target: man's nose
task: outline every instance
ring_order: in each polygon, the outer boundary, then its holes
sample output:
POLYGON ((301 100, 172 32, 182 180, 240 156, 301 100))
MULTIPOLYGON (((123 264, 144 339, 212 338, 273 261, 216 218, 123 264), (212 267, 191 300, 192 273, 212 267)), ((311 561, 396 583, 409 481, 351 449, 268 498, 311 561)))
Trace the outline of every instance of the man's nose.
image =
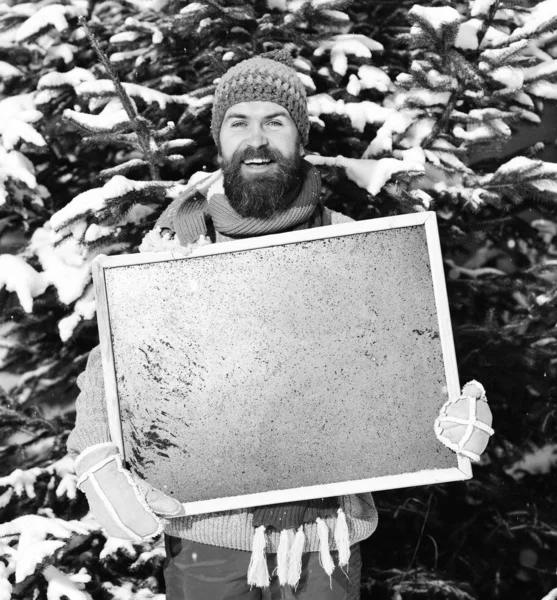
POLYGON ((260 125, 255 125, 251 128, 249 137, 247 141, 248 145, 254 148, 259 148, 268 145, 268 141, 262 128, 260 125))

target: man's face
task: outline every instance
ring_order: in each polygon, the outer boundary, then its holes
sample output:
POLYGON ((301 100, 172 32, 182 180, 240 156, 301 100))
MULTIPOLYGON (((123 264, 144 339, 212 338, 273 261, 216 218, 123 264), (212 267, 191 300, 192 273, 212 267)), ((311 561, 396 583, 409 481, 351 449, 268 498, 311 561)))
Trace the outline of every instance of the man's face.
POLYGON ((268 218, 274 213, 285 209, 293 200, 292 194, 298 189, 301 181, 301 147, 296 126, 287 110, 278 104, 266 101, 241 102, 229 108, 225 114, 219 136, 221 161, 224 179, 224 189, 231 206, 243 217, 268 218))

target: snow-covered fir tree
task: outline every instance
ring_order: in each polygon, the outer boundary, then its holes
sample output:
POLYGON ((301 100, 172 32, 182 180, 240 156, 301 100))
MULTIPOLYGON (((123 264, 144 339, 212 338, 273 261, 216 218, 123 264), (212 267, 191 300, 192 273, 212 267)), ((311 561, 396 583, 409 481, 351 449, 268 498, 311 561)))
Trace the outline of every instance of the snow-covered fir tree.
POLYGON ((164 599, 161 542, 137 545, 106 538, 88 513, 65 452, 65 439, 71 427, 76 378, 97 338, 90 263, 99 254, 134 252, 167 204, 201 175, 218 169, 209 126, 214 82, 232 65, 257 53, 287 47, 308 93, 311 130, 308 159, 322 170, 325 204, 359 219, 434 209, 439 217, 460 376, 483 381, 494 413, 497 434, 471 482, 376 494, 382 518, 378 532, 364 545, 363 595, 388 598, 540 598, 557 586, 556 418, 557 282, 557 170, 548 147, 540 142, 516 149, 522 130, 537 126, 557 99, 557 0, 547 0, 534 6, 489 0, 446 4, 353 0, 258 0, 254 2, 205 0, 42 1, 28 4, 8 0, 0 8, 0 374, 6 392, 1 395, 0 502, 0 598, 71 598, 164 599))

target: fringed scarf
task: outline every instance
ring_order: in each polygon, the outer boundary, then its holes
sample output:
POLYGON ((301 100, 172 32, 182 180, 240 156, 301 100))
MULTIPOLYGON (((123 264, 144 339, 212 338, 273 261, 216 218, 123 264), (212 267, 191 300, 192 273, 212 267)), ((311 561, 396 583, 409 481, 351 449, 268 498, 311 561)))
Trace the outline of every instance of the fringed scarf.
POLYGON ((192 187, 182 196, 172 202, 158 219, 157 226, 174 232, 183 246, 196 242, 201 235, 210 235, 215 230, 227 236, 235 238, 248 237, 311 228, 327 224, 325 211, 320 199, 321 182, 319 172, 307 161, 302 161, 303 175, 299 193, 287 208, 266 219, 242 217, 232 208, 224 192, 222 175, 215 180, 209 188, 206 197, 200 192, 204 182, 192 187))
MULTIPOLYGON (((330 220, 320 200, 321 183, 319 173, 311 164, 303 161, 303 179, 298 193, 288 208, 267 219, 243 218, 231 207, 223 189, 222 176, 210 176, 199 184, 190 188, 183 196, 172 202, 157 221, 157 226, 174 232, 182 245, 194 243, 202 236, 214 237, 215 231, 230 237, 248 237, 311 228, 330 224, 330 220)), ((277 555, 277 574, 281 585, 289 584, 294 587, 299 583, 302 566, 302 556, 305 544, 304 524, 317 523, 320 548, 320 561, 327 574, 331 576, 334 566, 329 547, 329 530, 324 519, 336 515, 336 525, 332 533, 338 552, 340 567, 347 566, 350 557, 349 536, 346 518, 337 497, 257 507, 252 509, 254 533, 251 558, 248 570, 248 584, 268 588, 270 581, 265 552, 265 532, 273 529, 280 533, 277 555)))
POLYGON ((300 579, 302 567, 302 556, 305 544, 304 525, 316 522, 319 540, 320 564, 330 578, 335 567, 330 551, 329 540, 330 531, 324 519, 337 515, 335 528, 332 533, 338 552, 338 560, 340 568, 348 566, 350 555, 349 533, 346 518, 337 497, 333 497, 258 507, 253 509, 254 540, 252 546, 252 554, 248 570, 248 584, 260 587, 269 587, 270 579, 265 552, 265 532, 271 527, 280 533, 277 555, 277 574, 280 584, 296 587, 300 579))

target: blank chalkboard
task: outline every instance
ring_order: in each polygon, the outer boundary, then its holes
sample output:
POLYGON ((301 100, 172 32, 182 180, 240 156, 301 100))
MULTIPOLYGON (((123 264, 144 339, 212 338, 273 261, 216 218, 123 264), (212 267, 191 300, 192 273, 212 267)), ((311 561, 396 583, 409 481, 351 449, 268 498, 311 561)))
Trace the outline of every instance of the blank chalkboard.
POLYGON ((463 479, 471 477, 470 461, 457 456, 437 441, 432 424, 444 402, 460 393, 435 213, 426 212, 233 241, 201 247, 185 258, 174 258, 166 252, 100 258, 95 264, 94 274, 109 420, 113 440, 119 444, 131 469, 156 487, 184 502, 188 514, 463 479))

